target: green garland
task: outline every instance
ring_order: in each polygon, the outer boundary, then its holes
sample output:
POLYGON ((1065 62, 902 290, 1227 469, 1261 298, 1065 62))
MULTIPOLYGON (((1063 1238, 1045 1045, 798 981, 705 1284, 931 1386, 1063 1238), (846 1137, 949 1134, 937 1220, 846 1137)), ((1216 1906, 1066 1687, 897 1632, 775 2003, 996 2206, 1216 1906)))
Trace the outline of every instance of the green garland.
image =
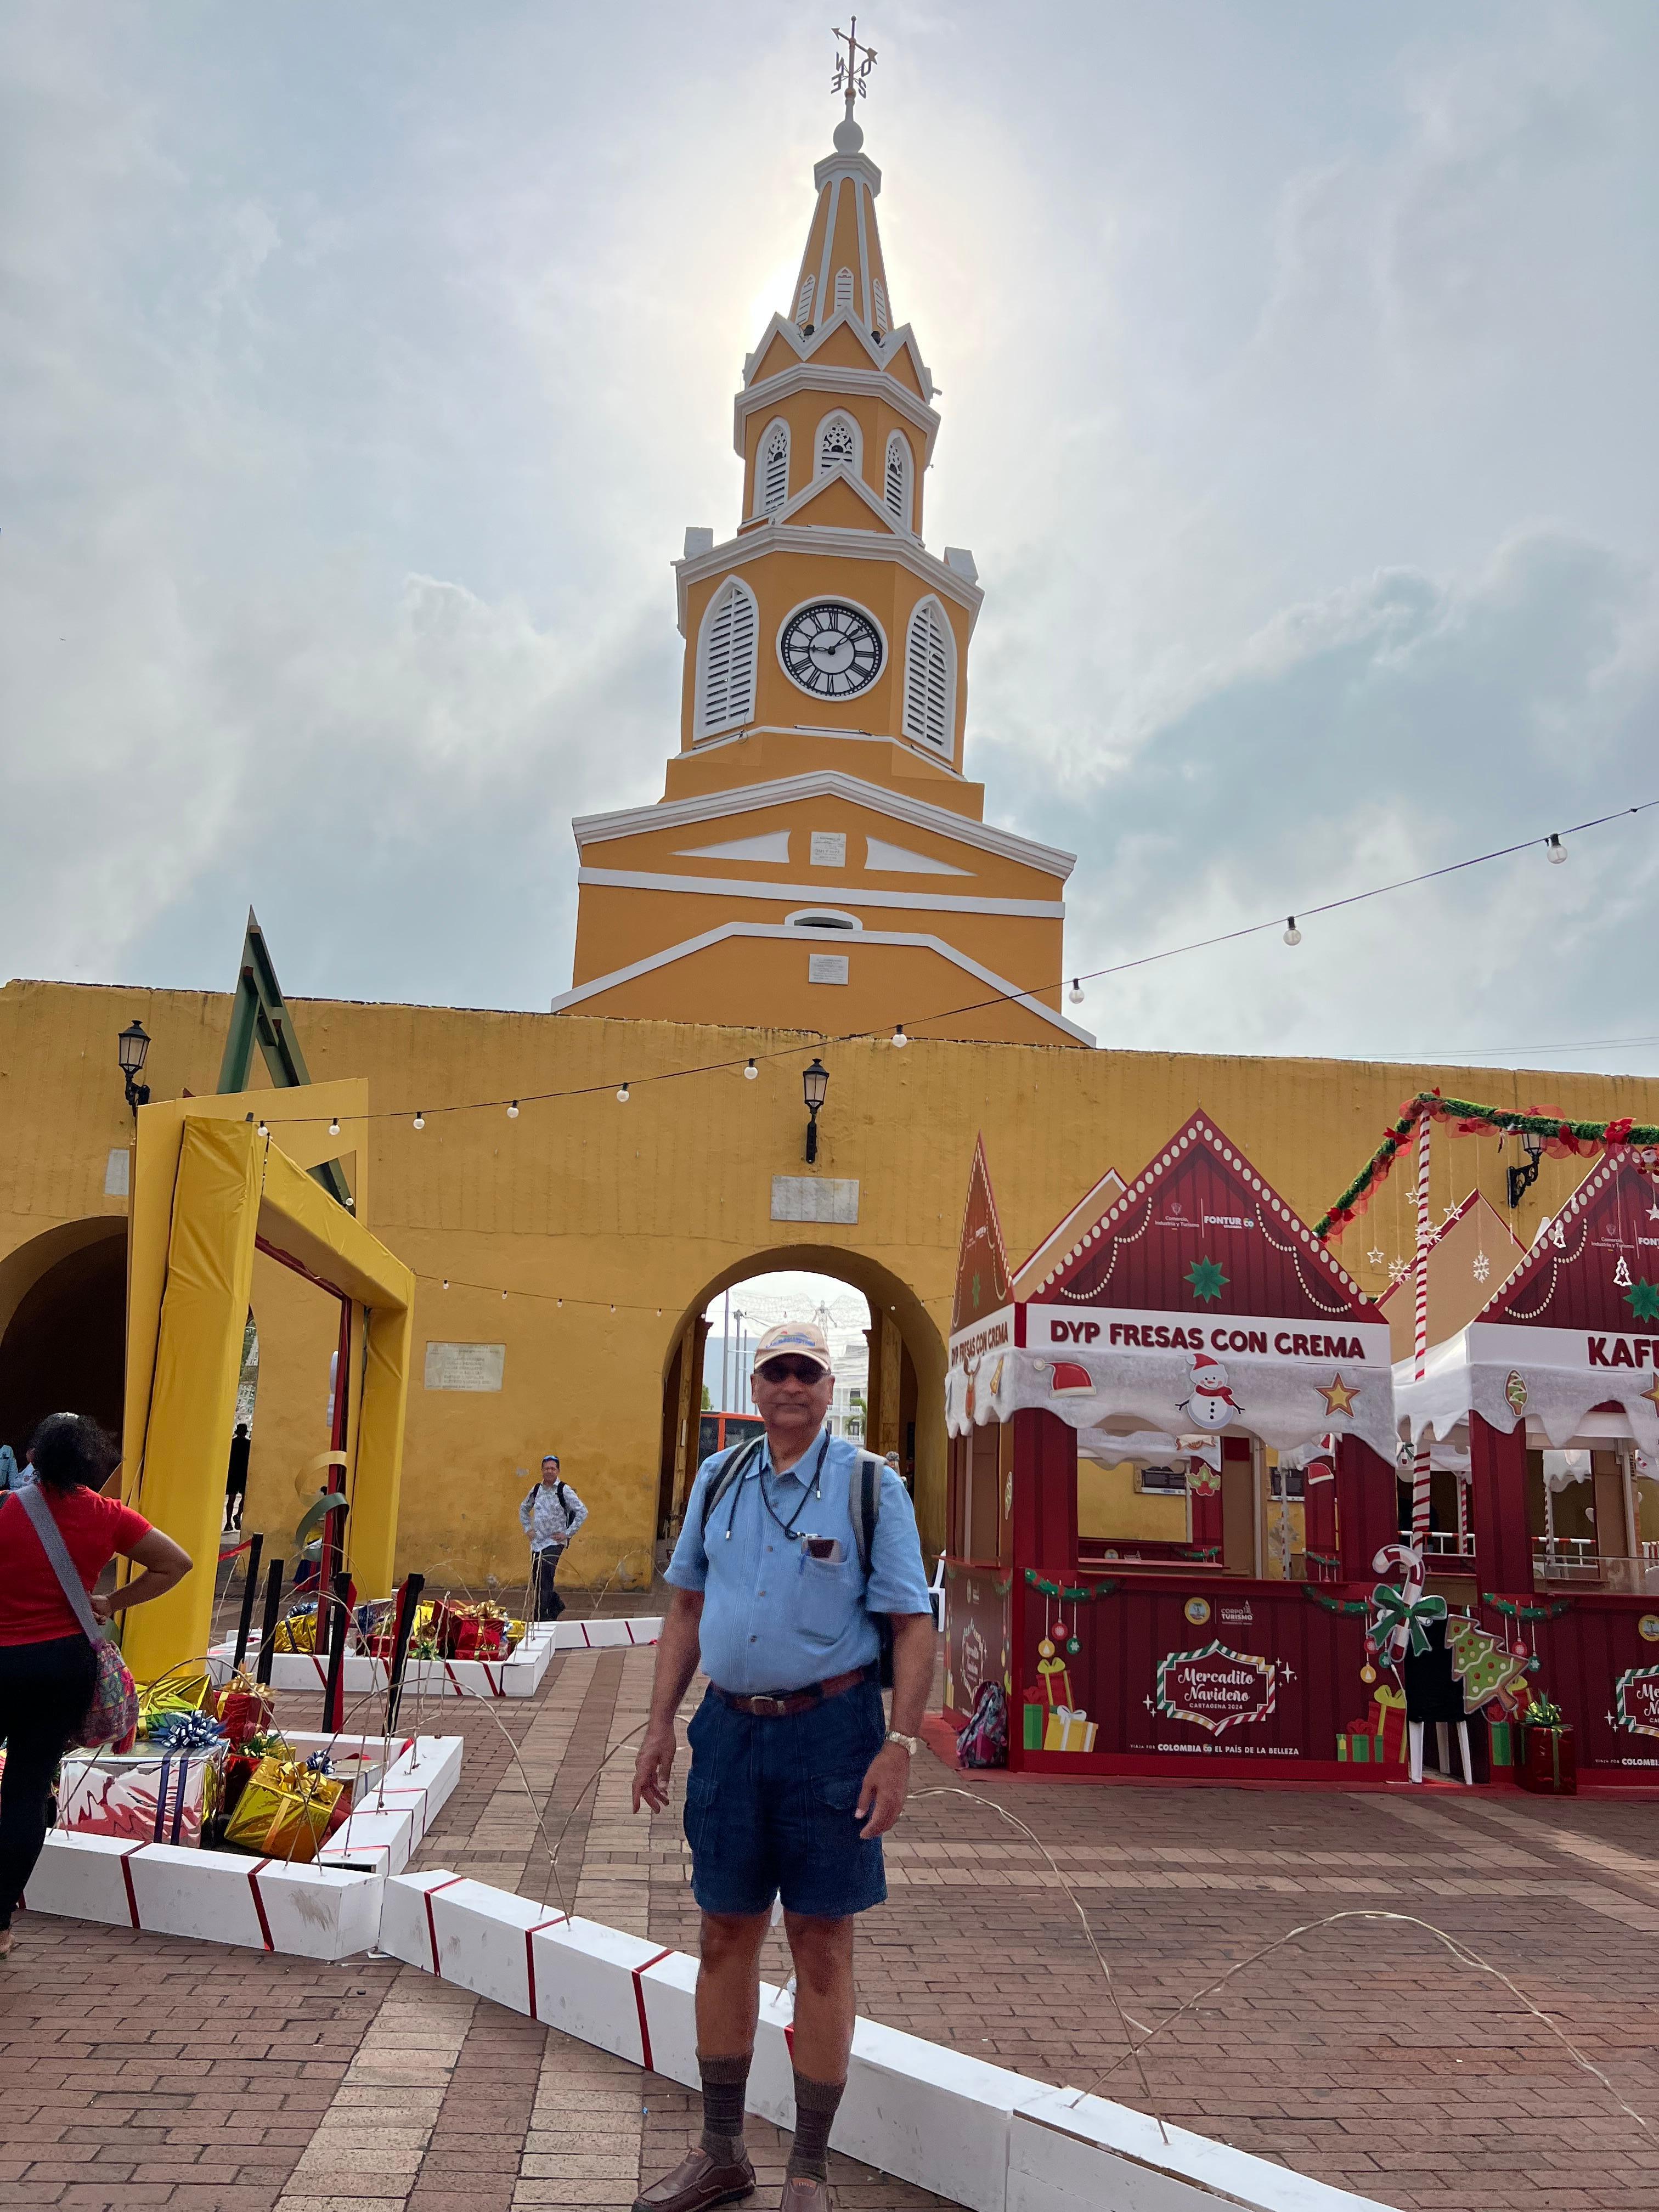
POLYGON ((1487 1129, 1511 1133, 1534 1133, 1560 1145, 1564 1151, 1582 1155, 1612 1144, 1659 1146, 1659 1126, 1635 1124, 1630 1117, 1618 1117, 1605 1122, 1565 1121, 1557 1115, 1498 1108, 1444 1097, 1437 1091, 1420 1093, 1405 1102, 1371 1158, 1315 1227, 1314 1234, 1322 1241, 1342 1231, 1357 1218, 1355 1208, 1387 1179, 1397 1154, 1407 1146, 1423 1117, 1455 1121, 1459 1134, 1474 1134, 1487 1129))
POLYGON ((1338 1600, 1326 1596, 1304 1583, 1302 1587, 1304 1595, 1327 1612, 1346 1616, 1357 1617, 1366 1615, 1370 1608, 1364 1600, 1338 1600))
POLYGON ((1109 1595, 1116 1590, 1119 1585, 1109 1578, 1091 1587, 1065 1587, 1041 1577, 1033 1569, 1026 1568, 1024 1574, 1027 1584, 1045 1596, 1073 1601, 1084 1601, 1109 1595))
POLYGON ((1571 1609, 1571 1600, 1553 1601, 1542 1606, 1528 1605, 1520 1601, 1510 1601, 1490 1593, 1482 1593, 1482 1602, 1510 1620, 1535 1620, 1559 1619, 1571 1609))

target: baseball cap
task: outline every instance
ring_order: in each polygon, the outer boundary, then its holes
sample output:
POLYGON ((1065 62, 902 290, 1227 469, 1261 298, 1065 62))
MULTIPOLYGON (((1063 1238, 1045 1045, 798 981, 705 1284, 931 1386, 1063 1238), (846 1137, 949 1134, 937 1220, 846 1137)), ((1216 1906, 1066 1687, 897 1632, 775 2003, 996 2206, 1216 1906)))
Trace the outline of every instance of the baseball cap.
POLYGON ((825 1334, 813 1322, 781 1323, 764 1332, 755 1347, 751 1371, 757 1371, 770 1360, 784 1357, 800 1358, 815 1364, 823 1373, 832 1372, 832 1361, 825 1334))

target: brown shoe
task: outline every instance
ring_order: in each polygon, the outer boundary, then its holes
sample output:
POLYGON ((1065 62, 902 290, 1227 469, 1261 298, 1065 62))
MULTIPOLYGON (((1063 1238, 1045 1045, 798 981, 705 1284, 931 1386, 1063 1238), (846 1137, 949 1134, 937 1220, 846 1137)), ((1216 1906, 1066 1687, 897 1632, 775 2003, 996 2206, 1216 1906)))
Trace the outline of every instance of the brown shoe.
POLYGON ((641 2192, 635 2201, 633 2212, 708 2212, 708 2209, 746 2198, 756 2188, 754 2168, 745 2154, 736 2164, 718 2165, 707 2151, 699 2147, 693 2148, 674 2170, 641 2192))
POLYGON ((789 2175, 786 2177, 780 2202, 780 2212, 832 2212, 832 2199, 828 2182, 817 2177, 803 2175, 789 2175))

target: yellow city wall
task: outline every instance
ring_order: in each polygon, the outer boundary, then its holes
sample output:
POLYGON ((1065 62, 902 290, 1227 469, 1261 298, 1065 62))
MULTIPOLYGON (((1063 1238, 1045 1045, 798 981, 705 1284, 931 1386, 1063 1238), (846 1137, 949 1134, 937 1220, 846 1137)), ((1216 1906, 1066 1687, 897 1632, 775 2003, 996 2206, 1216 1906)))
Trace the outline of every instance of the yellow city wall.
MULTIPOLYGON (((566 1570, 574 1580, 641 1583, 651 1571, 662 1426, 660 1383, 689 1310, 715 1288, 783 1256, 886 1290, 926 1384, 947 1328, 963 1194, 975 1134, 982 1128, 1007 1243, 1018 1254, 1043 1236, 1109 1164, 1129 1173, 1200 1103, 1309 1218, 1318 1215, 1370 1153, 1399 1101, 1423 1086, 1520 1108, 1543 1096, 1569 1115, 1659 1120, 1659 1081, 1492 1070, 939 1042, 833 1048, 817 1174, 860 1181, 860 1221, 850 1229, 770 1219, 771 1177, 803 1175, 800 1072, 818 1042, 810 1034, 404 1006, 290 1001, 313 1073, 368 1080, 374 1230, 417 1274, 398 1560, 444 1582, 523 1576, 516 1504, 541 1450, 553 1445, 592 1510, 566 1570), (429 1392, 422 1383, 426 1343, 436 1340, 505 1344, 501 1393, 429 1392), (652 1085, 655 1072, 760 1056, 759 1081, 732 1070, 652 1085), (434 1109, 451 1100, 524 1099, 518 1121, 499 1107, 451 1117, 434 1109), (532 1093, 592 1085, 598 1093, 540 1105, 532 1093)), ((113 1041, 135 1013, 155 1039, 146 1073, 158 1098, 213 1088, 229 1012, 225 996, 15 981, 0 990, 0 1263, 33 1237, 125 1207, 102 1194, 108 1150, 130 1139, 113 1041)), ((255 1269, 263 1364, 246 1525, 292 1531, 300 1456, 324 1447, 328 1337, 306 1315, 306 1285, 255 1269)), ((1410 1249, 1411 1194, 1403 1170, 1341 1249, 1364 1285, 1384 1287, 1389 1258, 1410 1249)), ((1502 1158, 1492 1140, 1436 1139, 1431 1197, 1436 1212, 1479 1184, 1502 1206, 1502 1158)), ((930 1544, 942 1530, 942 1436, 924 1403, 918 1438, 920 1505, 930 1544)), ((1518 1218, 1523 1238, 1565 1200, 1583 1167, 1547 1161, 1518 1218)))

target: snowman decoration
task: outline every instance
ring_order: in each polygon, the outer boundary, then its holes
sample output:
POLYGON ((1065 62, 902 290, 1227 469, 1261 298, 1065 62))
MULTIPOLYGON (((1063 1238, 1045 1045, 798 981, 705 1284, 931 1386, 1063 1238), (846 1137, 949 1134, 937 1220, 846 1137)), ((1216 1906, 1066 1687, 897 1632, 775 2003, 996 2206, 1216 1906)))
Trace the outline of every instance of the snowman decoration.
POLYGON ((1179 1407, 1195 1426, 1212 1432, 1219 1432, 1242 1416, 1242 1410, 1233 1397, 1225 1368, 1209 1354, 1201 1352, 1190 1355, 1192 1371, 1189 1395, 1179 1407))

